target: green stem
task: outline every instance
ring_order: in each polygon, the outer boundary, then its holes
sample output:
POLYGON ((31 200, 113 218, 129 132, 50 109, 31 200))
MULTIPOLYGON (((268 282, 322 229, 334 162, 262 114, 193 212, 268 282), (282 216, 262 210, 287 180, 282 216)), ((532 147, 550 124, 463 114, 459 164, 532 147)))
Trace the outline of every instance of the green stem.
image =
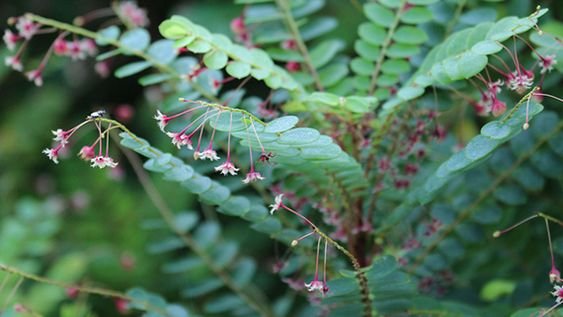
POLYGON ((252 120, 264 126, 268 125, 263 121, 251 113, 243 109, 239 108, 234 108, 226 106, 216 103, 209 103, 204 101, 196 100, 188 100, 181 98, 180 97, 180 101, 186 101, 195 103, 208 107, 212 107, 218 109, 222 111, 230 112, 239 113, 243 114, 243 117, 248 116, 252 120))
POLYGON ((447 38, 450 34, 458 21, 461 14, 466 4, 466 0, 462 0, 460 1, 459 1, 453 16, 446 26, 446 30, 443 38, 447 38))
POLYGON ((297 45, 298 49, 304 60, 304 62, 314 80, 316 88, 320 91, 324 90, 317 71, 313 64, 308 50, 301 35, 297 24, 291 12, 290 4, 289 4, 288 0, 276 0, 277 5, 281 10, 284 16, 285 23, 292 35, 297 45))
POLYGON ((200 257, 211 270, 216 275, 236 294, 250 306, 263 316, 275 316, 264 304, 268 302, 264 299, 259 301, 255 300, 247 294, 244 290, 237 286, 231 276, 220 267, 216 265, 210 255, 204 249, 199 247, 191 235, 178 229, 175 224, 175 216, 159 192, 142 166, 140 159, 133 153, 129 150, 122 148, 123 152, 132 166, 135 173, 147 195, 159 212, 169 228, 178 236, 180 237, 184 244, 200 257))
POLYGON ((377 80, 380 73, 382 65, 385 59, 387 50, 392 42, 392 38, 400 22, 400 20, 404 11, 404 8, 407 1, 406 0, 402 0, 399 5, 399 8, 395 16, 395 18, 388 30, 387 35, 381 47, 381 51, 379 55, 373 72, 371 77, 371 81, 368 92, 370 96, 374 94, 377 84, 377 80))
MULTIPOLYGON (((57 29, 62 30, 96 40, 102 39, 105 42, 120 50, 124 48, 120 42, 116 40, 103 37, 97 33, 77 26, 47 18, 27 12, 26 17, 40 24, 53 27, 57 29)), ((169 66, 161 63, 149 55, 142 51, 136 50, 126 50, 132 54, 148 62, 161 72, 168 74, 177 79, 182 79, 182 75, 169 66)), ((190 84, 196 91, 206 98, 214 102, 221 102, 218 98, 204 90, 203 88, 194 81, 191 81, 190 84)))
POLYGON ((123 293, 113 290, 95 287, 73 285, 68 283, 55 280, 29 273, 23 271, 5 264, 0 264, 0 270, 20 277, 24 279, 31 280, 39 283, 51 285, 62 288, 73 288, 82 293, 94 294, 108 297, 124 299, 131 302, 140 303, 145 311, 154 311, 167 316, 171 317, 168 313, 152 305, 148 302, 138 300, 123 293))

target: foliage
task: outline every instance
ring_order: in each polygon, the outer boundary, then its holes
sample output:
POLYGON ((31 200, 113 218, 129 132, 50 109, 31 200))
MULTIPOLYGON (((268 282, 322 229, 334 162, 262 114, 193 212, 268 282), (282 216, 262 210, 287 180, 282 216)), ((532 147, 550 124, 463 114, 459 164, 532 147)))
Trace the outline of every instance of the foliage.
MULTIPOLYGON (((146 11, 133 2, 115 2, 112 7, 78 16, 71 24, 30 13, 8 20, 3 56, 8 67, 25 73, 28 80, 42 87, 38 96, 15 95, 23 106, 5 119, 6 140, 29 133, 41 140, 0 146, 15 149, 5 164, 16 166, 14 157, 20 153, 22 170, 40 164, 30 158, 46 139, 42 133, 53 128, 53 145, 42 152, 58 166, 49 168, 57 181, 36 178, 37 191, 27 190, 24 199, 15 189, 2 194, 8 204, 0 225, 0 294, 5 300, 0 316, 104 316, 138 311, 144 316, 548 316, 558 316, 563 295, 557 264, 563 251, 560 214, 563 167, 563 125, 558 88, 562 68, 561 24, 547 7, 516 13, 511 5, 481 1, 389 0, 375 1, 236 0, 234 7, 197 3, 193 10, 233 14, 230 33, 211 31, 227 24, 214 16, 207 21, 194 12, 174 15, 152 26, 160 35, 151 32, 146 11), (79 109, 70 129, 54 129, 70 102, 68 82, 55 87, 58 70, 71 68, 60 59, 82 60, 95 55, 96 71, 103 76, 113 73, 119 90, 133 76, 145 93, 147 106, 79 109), (53 41, 36 68, 30 70, 23 52, 37 37, 50 35, 53 41), (81 166, 67 155, 73 151, 95 168, 109 170, 108 174, 81 166), (351 27, 346 20, 351 14, 362 19, 351 27), (35 104, 45 98, 44 111, 35 104)), ((6 176, 3 187, 22 188, 38 175, 13 169, 6 176)))

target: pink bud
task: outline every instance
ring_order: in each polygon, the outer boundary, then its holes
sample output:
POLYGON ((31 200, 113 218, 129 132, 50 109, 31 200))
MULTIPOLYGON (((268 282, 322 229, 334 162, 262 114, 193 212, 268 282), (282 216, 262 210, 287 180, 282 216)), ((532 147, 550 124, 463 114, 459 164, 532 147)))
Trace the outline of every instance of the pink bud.
POLYGON ((135 109, 129 104, 120 104, 122 105, 117 106, 114 112, 116 118, 120 121, 126 123, 130 121, 133 117, 135 113, 135 109))
POLYGON ((285 67, 287 71, 292 72, 296 72, 300 70, 301 69, 301 65, 298 62, 294 61, 290 61, 286 63, 285 67))
POLYGON ((240 16, 233 19, 230 24, 230 27, 233 33, 240 35, 241 34, 246 33, 246 28, 243 17, 241 16, 240 16))
POLYGON ((66 293, 69 298, 73 299, 77 298, 77 297, 79 293, 79 289, 74 287, 70 287, 66 289, 66 293))

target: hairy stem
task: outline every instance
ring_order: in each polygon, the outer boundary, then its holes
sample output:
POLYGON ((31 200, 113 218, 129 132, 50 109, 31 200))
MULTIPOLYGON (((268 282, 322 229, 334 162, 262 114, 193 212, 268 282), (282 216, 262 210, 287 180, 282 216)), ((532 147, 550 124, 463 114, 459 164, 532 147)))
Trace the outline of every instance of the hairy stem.
POLYGON ((291 12, 290 4, 288 0, 276 0, 277 5, 281 10, 284 16, 285 23, 293 37, 297 45, 298 49, 304 60, 304 62, 315 83, 317 90, 322 91, 324 90, 318 74, 313 64, 308 50, 301 36, 299 29, 295 20, 291 12))

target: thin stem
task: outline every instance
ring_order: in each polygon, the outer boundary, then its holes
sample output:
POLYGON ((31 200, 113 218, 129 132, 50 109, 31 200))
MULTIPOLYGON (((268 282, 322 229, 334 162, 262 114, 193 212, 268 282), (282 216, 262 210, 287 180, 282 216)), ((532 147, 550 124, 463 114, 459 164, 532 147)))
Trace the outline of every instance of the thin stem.
POLYGON ((248 117, 264 126, 268 125, 267 124, 251 113, 243 109, 238 108, 234 108, 222 105, 222 104, 215 103, 211 103, 199 100, 190 100, 183 98, 179 98, 180 101, 185 102, 191 102, 195 103, 200 104, 207 107, 212 107, 223 111, 240 113, 244 116, 248 116, 248 117))
MULTIPOLYGON (((118 49, 122 49, 124 48, 120 42, 116 40, 101 37, 98 33, 76 26, 40 16, 35 14, 27 13, 26 17, 33 21, 46 26, 50 26, 55 28, 96 40, 102 38, 107 43, 118 49)), ((177 79, 181 79, 182 75, 176 72, 174 69, 167 65, 160 63, 159 61, 142 51, 136 50, 128 50, 133 55, 145 60, 163 73, 166 73, 177 79)), ((215 96, 209 93, 194 81, 189 84, 199 93, 206 98, 215 102, 220 102, 220 100, 215 96)))
POLYGON ((387 50, 392 42, 392 38, 400 22, 402 16, 404 12, 405 5, 407 2, 406 0, 402 0, 399 4, 399 8, 395 16, 394 20, 388 30, 387 35, 381 47, 381 50, 376 63, 373 73, 372 73, 370 85, 368 91, 368 95, 373 95, 377 86, 377 82, 381 69, 383 63, 385 59, 387 50))
POLYGON ((553 268, 555 267, 555 261, 553 251, 552 242, 549 225, 549 220, 545 218, 544 219, 545 223, 547 232, 548 242, 549 249, 551 258, 552 269, 553 268))
POLYGON ((314 281, 318 280, 318 266, 319 262, 320 246, 322 239, 321 235, 320 237, 319 235, 317 246, 316 259, 315 264, 316 262, 315 268, 314 281))
POLYGON ((459 1, 457 6, 453 17, 451 18, 446 27, 446 31, 445 32, 444 37, 447 37, 452 32, 453 28, 457 23, 466 4, 466 0, 462 0, 460 1, 459 1))
POLYGON ((12 289, 7 297, 5 298, 4 305, 3 307, 6 308, 20 286, 24 279, 24 278, 20 276, 20 277, 16 284, 12 289))
POLYGON ((283 14, 285 23, 293 37, 297 45, 298 49, 304 60, 304 62, 314 80, 317 90, 323 91, 324 89, 317 71, 315 67, 312 62, 309 52, 300 33, 298 26, 291 12, 290 4, 288 0, 276 0, 277 5, 281 10, 283 14))
POLYGON ((498 237, 501 235, 506 233, 531 220, 535 218, 539 217, 539 214, 535 214, 531 216, 526 218, 511 226, 505 229, 500 231, 496 231, 493 235, 494 237, 498 237))

